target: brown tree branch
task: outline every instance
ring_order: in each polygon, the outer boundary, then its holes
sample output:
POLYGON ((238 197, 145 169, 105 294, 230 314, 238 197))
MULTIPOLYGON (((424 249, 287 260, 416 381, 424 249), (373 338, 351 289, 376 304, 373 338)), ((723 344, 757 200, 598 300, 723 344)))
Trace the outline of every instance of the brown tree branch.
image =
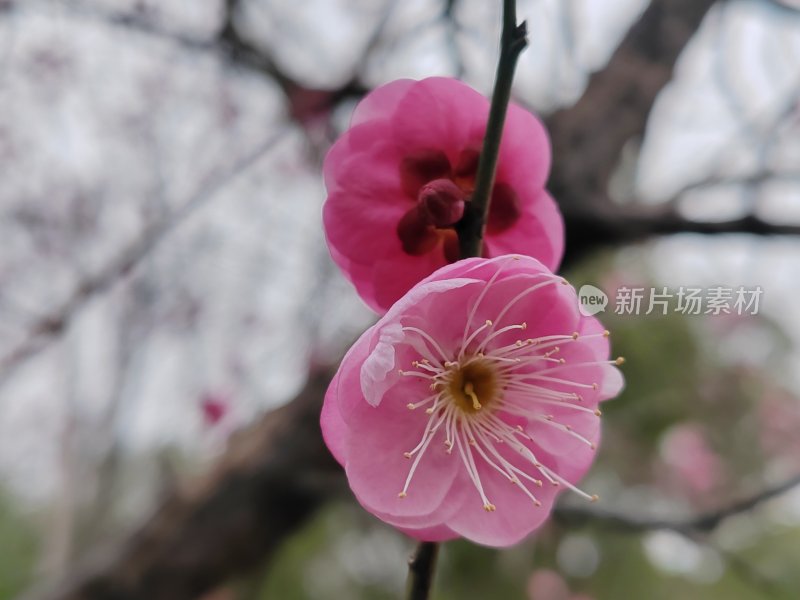
POLYGON ((583 257, 603 247, 615 247, 647 240, 654 237, 684 233, 693 233, 707 235, 742 234, 761 236, 800 236, 800 224, 768 222, 754 215, 748 215, 737 219, 718 221, 696 221, 682 216, 672 202, 659 206, 651 207, 639 205, 629 206, 605 205, 589 209, 567 208, 564 213, 565 223, 569 242, 566 248, 563 265, 570 266, 583 257))
POLYGON ((408 600, 426 600, 430 597, 438 554, 439 544, 434 542, 421 542, 414 553, 409 560, 409 575, 407 585, 407 592, 406 596, 408 600))
POLYGON ((552 114, 547 120, 553 146, 554 162, 548 187, 564 208, 607 204, 608 181, 617 165, 623 148, 628 141, 643 134, 651 108, 658 94, 671 79, 676 59, 716 0, 653 0, 636 24, 631 28, 605 68, 592 76, 582 97, 575 105, 552 114))

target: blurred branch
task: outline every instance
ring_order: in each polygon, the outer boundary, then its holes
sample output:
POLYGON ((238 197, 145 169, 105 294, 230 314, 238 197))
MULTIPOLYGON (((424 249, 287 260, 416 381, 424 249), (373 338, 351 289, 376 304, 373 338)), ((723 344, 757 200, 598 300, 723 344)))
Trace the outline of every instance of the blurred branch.
POLYGON ((618 163, 623 148, 628 141, 643 134, 653 104, 658 94, 671 78, 677 58, 715 0, 653 0, 639 20, 629 31, 605 68, 592 76, 583 96, 575 105, 552 114, 547 120, 553 146, 554 161, 549 187, 564 209, 580 206, 600 206, 608 204, 608 182, 618 163))
POLYGON ((597 207, 593 210, 566 209, 564 213, 565 223, 570 242, 566 249, 563 265, 570 265, 582 257, 604 246, 618 246, 643 241, 653 237, 683 233, 692 233, 708 235, 735 234, 745 234, 763 236, 773 236, 800 235, 800 224, 772 223, 751 214, 737 219, 718 221, 698 221, 682 216, 673 203, 667 203, 663 206, 644 207, 640 205, 630 206, 613 205, 597 207))
POLYGON ((324 446, 319 425, 321 400, 332 374, 328 369, 312 373, 306 386, 291 403, 267 414, 252 427, 236 435, 223 459, 207 476, 173 491, 145 526, 116 551, 101 553, 83 567, 73 572, 69 580, 58 582, 52 589, 35 591, 25 596, 29 600, 193 600, 224 582, 257 566, 272 554, 284 539, 302 525, 322 502, 344 487, 340 468, 324 446))
POLYGON ((266 155, 289 130, 282 128, 242 158, 212 174, 203 181, 196 191, 181 207, 168 217, 152 225, 144 231, 142 235, 103 268, 80 283, 72 294, 55 309, 35 320, 30 326, 23 342, 0 359, 0 385, 6 381, 15 368, 44 349, 68 327, 78 312, 92 299, 105 291, 132 272, 143 260, 154 252, 173 230, 223 189, 232 181, 266 155))
MULTIPOLYGON (((64 6, 58 2, 60 7, 69 8, 70 14, 81 18, 131 30, 136 32, 170 41, 191 51, 212 51, 216 43, 215 40, 185 34, 179 30, 165 27, 157 22, 142 10, 124 11, 110 9, 102 4, 89 2, 82 0, 75 0, 64 6)), ((46 0, 38 4, 54 4, 53 0, 46 0)), ((36 6, 32 1, 28 6, 36 6)))
POLYGON ((565 525, 576 526, 595 524, 617 532, 636 533, 655 530, 669 530, 686 535, 711 532, 725 520, 731 517, 754 509, 763 503, 787 492, 800 485, 800 474, 785 481, 763 490, 753 495, 716 510, 681 519, 669 519, 637 516, 624 513, 587 507, 558 507, 555 512, 556 518, 565 525))
POLYGON ((459 45, 458 35, 461 29, 456 13, 457 9, 458 0, 446 0, 442 15, 443 19, 448 23, 448 33, 447 40, 448 50, 452 56, 455 69, 454 76, 458 79, 463 79, 466 69, 459 45))
POLYGON ((689 184, 684 187, 676 194, 676 198, 679 198, 690 192, 706 190, 717 187, 730 186, 756 186, 768 183, 790 183, 795 185, 800 184, 800 172, 780 172, 770 169, 766 169, 758 173, 742 177, 723 177, 715 176, 709 177, 697 182, 689 184))
MULTIPOLYGON (((128 11, 111 10, 103 6, 83 1, 70 2, 69 9, 76 16, 127 29, 173 42, 189 51, 198 52, 209 52, 217 55, 234 66, 257 72, 267 77, 279 86, 287 100, 291 119, 302 124, 308 116, 324 113, 346 98, 359 98, 369 91, 360 81, 360 73, 364 65, 362 60, 355 68, 351 79, 335 89, 325 90, 309 89, 283 70, 269 53, 242 36, 235 24, 240 0, 225 0, 222 24, 216 36, 209 38, 187 35, 179 31, 165 27, 145 13, 128 11)), ((384 12, 363 51, 365 58, 378 45, 397 0, 386 0, 384 12)))

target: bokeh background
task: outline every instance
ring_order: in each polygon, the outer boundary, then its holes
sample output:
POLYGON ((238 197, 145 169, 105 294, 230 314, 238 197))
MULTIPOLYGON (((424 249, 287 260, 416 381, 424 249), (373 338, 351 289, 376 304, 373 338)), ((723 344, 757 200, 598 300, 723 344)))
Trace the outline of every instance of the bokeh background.
MULTIPOLYGON (((456 76, 489 94, 497 55, 501 3, 479 0, 0 0, 0 598, 119 599, 385 599, 401 597, 412 542, 357 508, 317 436, 316 419, 327 378, 348 345, 373 319, 329 261, 320 224, 322 158, 366 90, 399 77, 456 76)), ((553 135, 554 164, 550 187, 566 214, 568 248, 563 272, 574 284, 593 283, 613 296, 603 320, 613 333, 614 352, 626 356, 627 390, 605 408, 603 446, 585 486, 603 499, 591 507, 566 497, 551 524, 519 547, 499 552, 456 541, 444 547, 433 598, 562 600, 798 598, 800 588, 800 361, 800 3, 793 0, 519 0, 518 15, 528 21, 530 42, 516 72, 515 99, 544 117, 553 135), (615 314, 613 293, 620 287, 762 287, 758 315, 615 314)))

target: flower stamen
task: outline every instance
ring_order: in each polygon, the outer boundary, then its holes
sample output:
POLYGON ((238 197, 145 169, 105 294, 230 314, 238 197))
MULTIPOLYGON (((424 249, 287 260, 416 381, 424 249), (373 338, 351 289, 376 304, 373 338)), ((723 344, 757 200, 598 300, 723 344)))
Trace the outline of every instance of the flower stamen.
POLYGON ((482 406, 474 390, 473 382, 467 382, 464 387, 464 392, 467 396, 471 398, 472 404, 474 410, 481 410, 482 406))
POLYGON ((542 487, 545 481, 554 487, 563 486, 592 501, 597 498, 581 490, 540 461, 534 452, 537 433, 528 426, 534 422, 559 431, 594 449, 596 444, 569 424, 570 415, 582 413, 600 417, 600 411, 594 406, 580 405, 585 400, 579 393, 557 389, 552 385, 597 390, 599 386, 574 377, 584 368, 623 364, 624 359, 570 362, 563 357, 556 357, 563 345, 608 336, 608 332, 584 335, 577 332, 516 340, 498 347, 497 338, 512 331, 527 329, 527 322, 497 326, 515 304, 544 286, 562 282, 561 278, 550 276, 518 293, 502 309, 496 319, 487 319, 470 333, 471 323, 486 295, 486 291, 497 279, 498 271, 488 282, 469 311, 466 326, 454 357, 449 347, 418 327, 404 326, 403 331, 417 334, 408 342, 423 356, 411 363, 414 371, 399 371, 405 376, 414 376, 431 381, 432 393, 422 400, 406 405, 412 410, 425 406, 429 417, 422 437, 415 448, 403 454, 413 461, 400 496, 407 497, 410 484, 423 456, 441 428, 445 453, 452 454, 455 447, 487 513, 497 509, 489 499, 478 469, 478 456, 490 468, 519 489, 538 507, 543 503, 531 492, 531 487, 542 487), (508 460, 500 450, 501 443, 513 449, 521 459, 508 460), (546 412, 546 406, 566 409, 561 422, 546 412), (578 369, 565 377, 558 376, 562 371, 578 369), (429 351, 438 357, 426 356, 429 351))

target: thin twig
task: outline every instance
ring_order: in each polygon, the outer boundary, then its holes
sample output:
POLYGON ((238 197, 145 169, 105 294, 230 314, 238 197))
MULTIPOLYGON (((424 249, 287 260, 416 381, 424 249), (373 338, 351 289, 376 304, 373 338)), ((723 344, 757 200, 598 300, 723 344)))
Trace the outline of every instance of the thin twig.
POLYGON ((464 215, 456 228, 459 237, 460 253, 462 258, 480 256, 484 231, 489 209, 491 194, 494 183, 500 144, 511 92, 514 73, 518 57, 527 44, 527 27, 525 22, 518 25, 516 21, 516 0, 504 0, 501 46, 493 94, 483 145, 478 166, 475 189, 470 202, 466 205, 464 215))
POLYGON ((409 575, 407 589, 407 600, 428 600, 431 590, 438 552, 439 545, 434 542, 421 542, 418 546, 414 554, 409 560, 409 575))
MULTIPOLYGON (((500 53, 489 115, 477 172, 475 190, 462 219, 457 225, 461 258, 481 256, 483 235, 490 205, 501 139, 510 97, 514 73, 518 57, 527 44, 527 28, 525 22, 518 25, 516 21, 516 0, 503 0, 503 24, 500 53)), ((427 600, 430 594, 438 549, 438 543, 422 541, 409 561, 408 600, 427 600)))
POLYGON ((768 487, 753 495, 721 508, 686 518, 661 518, 637 516, 614 511, 592 508, 570 507, 562 507, 556 510, 556 517, 563 522, 573 525, 596 524, 615 531, 629 533, 636 533, 644 531, 668 530, 683 534, 708 533, 714 530, 725 520, 731 517, 754 509, 761 504, 782 494, 800 485, 800 474, 773 486, 768 487))

